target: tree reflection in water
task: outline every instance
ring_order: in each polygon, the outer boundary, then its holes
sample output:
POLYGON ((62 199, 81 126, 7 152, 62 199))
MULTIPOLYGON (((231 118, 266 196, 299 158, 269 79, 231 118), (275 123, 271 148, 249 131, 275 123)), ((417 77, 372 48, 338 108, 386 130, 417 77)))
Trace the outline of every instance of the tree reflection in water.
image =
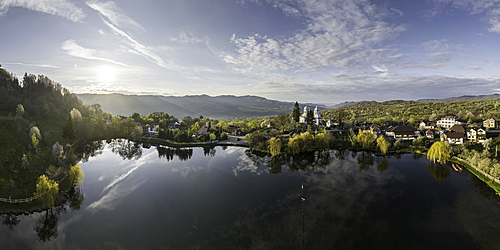
POLYGON ((382 157, 377 159, 377 170, 381 173, 383 173, 388 167, 388 162, 386 156, 384 156, 382 157))
POLYGON ((36 222, 33 228, 36 232, 39 240, 44 242, 49 241, 58 237, 58 227, 59 221, 61 214, 67 213, 67 207, 69 207, 72 211, 80 209, 82 204, 84 200, 84 196, 82 190, 77 186, 73 186, 70 190, 59 197, 61 203, 49 209, 45 210, 45 215, 40 217, 36 222))
POLYGON ((363 151, 358 155, 357 160, 357 162, 359 167, 359 171, 368 170, 370 166, 373 166, 375 161, 375 157, 374 156, 371 152, 363 151))
POLYGON ((17 215, 11 214, 2 214, 2 224, 6 226, 11 230, 13 230, 15 226, 17 226, 20 222, 17 215))
POLYGON ((109 144, 110 149, 111 148, 112 153, 119 154, 123 159, 123 160, 127 159, 129 160, 133 159, 138 160, 142 155, 142 150, 141 143, 136 143, 132 141, 119 139, 115 139, 117 140, 112 140, 109 144))
POLYGON ((94 157, 103 153, 104 145, 105 147, 104 141, 98 140, 100 141, 95 141, 84 143, 79 144, 75 147, 74 152, 78 159, 81 159, 82 162, 88 162, 89 158, 94 157))
POLYGON ((186 161, 190 159, 192 157, 193 153, 193 149, 191 148, 186 149, 176 148, 165 147, 161 146, 157 146, 156 148, 158 153, 159 158, 163 158, 162 157, 167 159, 167 161, 170 161, 174 159, 174 156, 176 156, 182 161, 186 161))
POLYGON ((427 167, 432 176, 440 183, 447 178, 451 176, 450 175, 449 166, 446 164, 442 164, 438 162, 434 163, 433 162, 429 162, 428 167, 427 167))
POLYGON ((204 156, 210 155, 208 156, 214 157, 216 153, 216 151, 215 146, 211 147, 203 147, 203 150, 204 156))

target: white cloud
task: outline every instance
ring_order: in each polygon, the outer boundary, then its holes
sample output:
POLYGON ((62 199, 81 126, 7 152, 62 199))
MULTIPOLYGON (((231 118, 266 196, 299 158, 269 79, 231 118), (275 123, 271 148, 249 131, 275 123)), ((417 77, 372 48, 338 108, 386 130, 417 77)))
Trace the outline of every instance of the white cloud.
POLYGON ((199 38, 195 37, 192 33, 189 33, 189 34, 183 31, 181 32, 180 32, 178 37, 172 37, 171 36, 170 41, 174 42, 177 41, 185 43, 193 43, 206 42, 207 38, 199 38))
POLYGON ((85 3, 91 8, 99 12, 106 17, 107 17, 112 24, 118 27, 123 27, 127 26, 128 27, 133 26, 142 30, 145 31, 145 29, 135 21, 131 18, 121 13, 123 12, 114 2, 110 1, 103 3, 96 1, 90 1, 85 3))
POLYGON ((492 26, 488 30, 488 31, 494 33, 492 32, 500 33, 500 22, 499 20, 495 18, 496 19, 491 18, 493 19, 489 19, 491 20, 489 21, 492 26))
POLYGON ((119 62, 106 58, 96 56, 99 52, 95 50, 86 48, 84 48, 78 45, 74 39, 70 39, 63 42, 63 43, 61 48, 66 51, 67 51, 69 55, 76 57, 92 60, 96 60, 109 62, 117 65, 129 67, 126 64, 119 62))
POLYGON ((0 3, 0 16, 8 11, 9 7, 20 7, 35 11, 49 14, 63 17, 75 22, 80 22, 86 16, 81 9, 77 7, 72 3, 68 1, 64 0, 2 0, 0 3))
POLYGON ((272 5, 282 10, 285 14, 296 17, 304 18, 308 24, 306 29, 297 31, 293 37, 285 38, 272 38, 257 34, 244 38, 240 38, 233 35, 230 41, 237 46, 237 55, 225 55, 224 60, 228 63, 233 64, 235 69, 242 72, 260 71, 291 70, 308 71, 325 67, 334 67, 348 70, 369 66, 373 62, 381 63, 392 55, 392 51, 382 51, 375 47, 397 36, 406 29, 405 25, 390 25, 381 19, 394 14, 394 11, 373 5, 364 0, 348 1, 329 1, 323 0, 309 1, 289 0, 291 1, 269 0, 272 5))
POLYGON ((440 14, 444 12, 452 11, 454 9, 458 9, 467 11, 470 15, 485 15, 486 18, 492 26, 487 30, 490 32, 495 32, 500 33, 500 24, 498 24, 498 18, 500 18, 500 1, 496 0, 427 0, 428 4, 431 7, 424 12, 424 18, 430 19, 434 18, 440 14))
POLYGON ((378 67, 374 65, 371 66, 378 72, 376 73, 380 73, 380 77, 387 77, 389 73, 388 74, 388 70, 386 66, 384 64, 382 67, 378 67))

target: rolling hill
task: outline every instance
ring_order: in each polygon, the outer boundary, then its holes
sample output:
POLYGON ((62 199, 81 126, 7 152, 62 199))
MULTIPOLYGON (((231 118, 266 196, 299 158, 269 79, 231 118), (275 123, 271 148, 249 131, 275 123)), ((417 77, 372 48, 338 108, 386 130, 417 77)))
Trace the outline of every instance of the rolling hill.
MULTIPOLYGON (((77 96, 87 105, 99 103, 102 109, 115 115, 131 115, 136 112, 142 115, 160 111, 165 112, 178 118, 182 118, 187 116, 196 117, 201 116, 215 118, 244 117, 252 117, 276 115, 282 112, 287 113, 291 113, 295 103, 277 101, 255 96, 235 96, 229 95, 217 96, 199 95, 176 97, 178 96, 142 95, 102 94, 78 94, 77 96)), ((302 104, 300 105, 317 106, 324 110, 325 105, 311 104, 302 104)))

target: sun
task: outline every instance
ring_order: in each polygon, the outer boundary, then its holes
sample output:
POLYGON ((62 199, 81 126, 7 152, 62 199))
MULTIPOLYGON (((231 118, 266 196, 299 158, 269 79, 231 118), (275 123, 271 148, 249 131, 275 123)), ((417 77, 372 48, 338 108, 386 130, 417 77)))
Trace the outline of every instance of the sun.
POLYGON ((116 78, 116 73, 115 69, 109 66, 102 66, 97 70, 98 76, 98 80, 103 83, 108 83, 113 82, 116 78))

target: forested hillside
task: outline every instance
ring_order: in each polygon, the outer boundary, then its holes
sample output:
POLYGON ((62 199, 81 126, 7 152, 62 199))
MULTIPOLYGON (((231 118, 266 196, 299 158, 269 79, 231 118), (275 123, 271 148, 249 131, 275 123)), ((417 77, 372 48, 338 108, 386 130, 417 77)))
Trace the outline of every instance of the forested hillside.
MULTIPOLYGON (((361 123, 367 122, 374 123, 381 125, 398 124, 407 123, 412 125, 416 125, 422 121, 435 121, 445 114, 453 114, 457 115, 459 119, 464 121, 468 124, 480 124, 484 120, 492 118, 498 121, 500 118, 500 100, 490 99, 492 100, 483 100, 465 101, 425 103, 414 101, 395 100, 383 102, 367 101, 359 102, 345 108, 348 113, 348 119, 351 123, 355 121, 361 123)), ((322 115, 327 119, 334 118, 334 110, 325 110, 322 115)))

